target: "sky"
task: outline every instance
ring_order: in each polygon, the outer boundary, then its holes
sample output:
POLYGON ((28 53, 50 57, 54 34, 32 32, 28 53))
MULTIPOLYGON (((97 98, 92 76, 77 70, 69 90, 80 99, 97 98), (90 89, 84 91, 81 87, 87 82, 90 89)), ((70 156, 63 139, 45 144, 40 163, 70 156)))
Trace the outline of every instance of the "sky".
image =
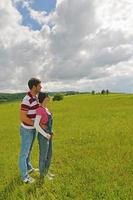
POLYGON ((32 77, 40 78, 42 82, 43 90, 52 91, 64 91, 68 90, 83 91, 90 91, 94 90, 98 92, 104 89, 108 89, 113 92, 118 92, 133 93, 133 11, 132 13, 133 4, 132 0, 84 0, 76 1, 78 0, 5 0, 0 2, 0 88, 0 92, 23 92, 28 89, 27 84, 28 80, 32 77))

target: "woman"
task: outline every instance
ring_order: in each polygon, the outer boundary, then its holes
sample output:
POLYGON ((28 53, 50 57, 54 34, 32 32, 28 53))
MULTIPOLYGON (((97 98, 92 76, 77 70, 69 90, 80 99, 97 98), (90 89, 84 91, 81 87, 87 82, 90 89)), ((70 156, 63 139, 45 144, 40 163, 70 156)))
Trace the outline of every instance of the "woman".
MULTIPOLYGON (((42 92, 40 92, 38 96, 39 101, 40 105, 36 112, 36 117, 34 126, 38 132, 39 151, 39 167, 40 177, 43 182, 44 180, 44 178, 47 174, 50 166, 52 154, 52 137, 53 133, 52 128, 52 115, 49 111, 47 107, 48 102, 49 104, 50 98, 48 95, 48 93, 42 92)), ((52 176, 54 175, 50 174, 52 178, 52 176)))

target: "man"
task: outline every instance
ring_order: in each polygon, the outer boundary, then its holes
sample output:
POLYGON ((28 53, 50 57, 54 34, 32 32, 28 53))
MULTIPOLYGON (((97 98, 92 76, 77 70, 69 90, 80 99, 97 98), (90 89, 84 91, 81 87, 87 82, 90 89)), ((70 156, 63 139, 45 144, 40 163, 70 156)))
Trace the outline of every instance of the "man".
POLYGON ((33 168, 30 162, 30 156, 33 144, 35 139, 36 133, 36 131, 34 127, 34 120, 36 116, 36 110, 39 106, 38 100, 36 96, 40 91, 42 87, 41 86, 41 82, 39 79, 35 78, 31 78, 28 82, 28 85, 30 90, 27 94, 23 99, 21 105, 20 115, 21 123, 20 131, 21 139, 21 148, 19 161, 19 165, 21 173, 23 180, 24 183, 30 183, 34 182, 34 179, 28 175, 28 172, 31 172, 37 170, 33 168))

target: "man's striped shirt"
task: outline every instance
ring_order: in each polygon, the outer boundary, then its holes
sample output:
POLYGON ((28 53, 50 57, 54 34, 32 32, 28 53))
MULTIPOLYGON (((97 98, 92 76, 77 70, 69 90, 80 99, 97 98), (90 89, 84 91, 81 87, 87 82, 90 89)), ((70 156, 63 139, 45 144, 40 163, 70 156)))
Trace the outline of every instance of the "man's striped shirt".
MULTIPOLYGON (((21 110, 23 111, 27 111, 27 116, 33 120, 34 122, 36 115, 36 110, 39 106, 38 100, 37 97, 32 96, 32 95, 29 91, 27 94, 23 99, 21 105, 21 110)), ((24 122, 22 122, 21 125, 25 128, 29 129, 33 129, 34 127, 24 122)))

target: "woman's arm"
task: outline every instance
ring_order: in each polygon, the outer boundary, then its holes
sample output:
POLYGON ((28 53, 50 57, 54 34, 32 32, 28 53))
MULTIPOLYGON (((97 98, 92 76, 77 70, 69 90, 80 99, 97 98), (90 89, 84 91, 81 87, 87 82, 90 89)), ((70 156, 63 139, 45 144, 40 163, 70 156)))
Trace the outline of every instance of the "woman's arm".
POLYGON ((35 122, 34 121, 34 126, 38 132, 42 134, 43 136, 49 140, 51 137, 51 135, 47 133, 41 128, 39 124, 40 124, 41 116, 40 115, 36 115, 35 122))

